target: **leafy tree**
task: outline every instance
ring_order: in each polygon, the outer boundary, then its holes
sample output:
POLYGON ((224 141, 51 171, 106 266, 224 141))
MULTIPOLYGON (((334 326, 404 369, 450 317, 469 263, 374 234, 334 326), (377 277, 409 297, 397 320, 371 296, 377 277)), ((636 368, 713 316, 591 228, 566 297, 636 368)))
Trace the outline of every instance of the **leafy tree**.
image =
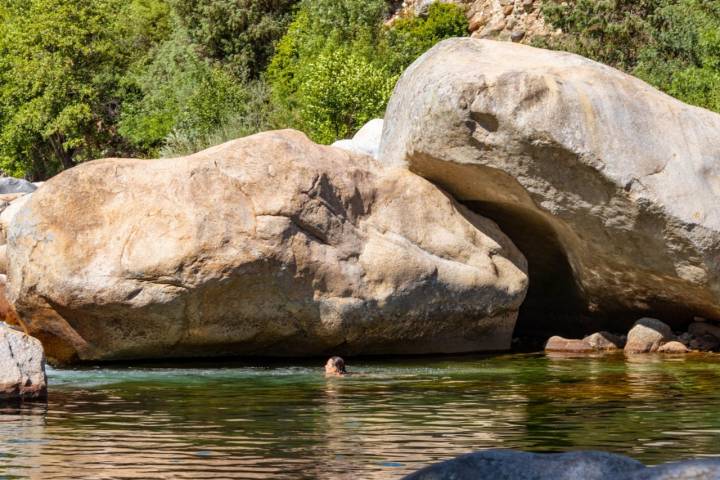
POLYGON ((292 18, 293 7, 297 0, 174 0, 173 6, 194 44, 198 45, 200 54, 205 57, 226 65, 237 78, 246 79, 258 78, 267 65, 274 52, 275 43, 281 38, 292 18))
POLYGON ((136 64, 128 82, 139 87, 139 92, 127 100, 122 115, 119 132, 138 149, 153 154, 171 133, 176 137, 181 136, 191 141, 210 134, 213 129, 220 127, 231 114, 240 109, 247 99, 243 85, 238 83, 226 72, 203 61, 198 55, 182 29, 176 29, 171 38, 159 45, 147 63, 136 64))
POLYGON ((649 20, 664 0, 571 0, 567 2, 552 0, 545 3, 543 10, 544 17, 555 27, 563 30, 564 36, 546 39, 547 43, 542 46, 573 52, 612 66, 630 71, 637 65, 641 49, 652 40, 652 26, 649 20))
POLYGON ((0 168, 15 175, 44 176, 105 151, 112 151, 121 143, 114 130, 118 109, 119 74, 126 66, 125 49, 121 42, 117 25, 111 19, 120 15, 118 3, 110 0, 13 0, 6 5, 7 10, 0 33, 0 168))
POLYGON ((371 62, 363 55, 350 48, 341 48, 323 52, 316 60, 307 66, 308 70, 297 93, 300 117, 304 126, 318 142, 329 143, 337 139, 350 136, 368 121, 382 114, 398 76, 392 75, 381 65, 371 62))
POLYGON ((398 21, 394 27, 384 27, 388 4, 383 0, 302 0, 298 13, 285 36, 280 41, 267 73, 272 92, 272 98, 282 116, 284 124, 303 130, 314 140, 327 143, 351 135, 366 121, 382 114, 398 76, 414 59, 440 40, 452 36, 468 35, 467 20, 462 9, 454 5, 432 5, 426 18, 414 18, 398 21))

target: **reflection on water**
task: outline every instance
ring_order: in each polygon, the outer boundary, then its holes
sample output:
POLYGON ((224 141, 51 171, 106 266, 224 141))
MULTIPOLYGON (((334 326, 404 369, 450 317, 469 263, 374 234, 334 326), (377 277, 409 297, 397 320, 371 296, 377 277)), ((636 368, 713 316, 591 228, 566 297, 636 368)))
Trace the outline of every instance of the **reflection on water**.
POLYGON ((514 356, 413 359, 351 362, 352 370, 362 375, 325 380, 320 360, 317 366, 290 367, 286 365, 178 368, 113 368, 50 371, 51 395, 48 404, 0 409, 0 476, 46 479, 57 478, 131 478, 394 479, 432 462, 472 450, 487 448, 517 448, 535 451, 564 451, 570 449, 600 449, 629 454, 649 464, 693 456, 720 455, 720 388, 720 358, 708 355, 674 359, 651 356, 582 358, 518 354, 514 356))

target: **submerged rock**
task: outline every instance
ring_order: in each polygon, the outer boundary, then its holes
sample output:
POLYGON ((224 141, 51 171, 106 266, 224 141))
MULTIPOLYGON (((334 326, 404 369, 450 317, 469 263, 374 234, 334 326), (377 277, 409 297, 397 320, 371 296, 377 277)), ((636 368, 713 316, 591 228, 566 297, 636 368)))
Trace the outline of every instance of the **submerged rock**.
POLYGON ((517 312, 527 289, 524 257, 494 223, 467 210, 429 182, 403 169, 384 169, 371 158, 312 143, 298 131, 276 131, 239 139, 184 158, 152 160, 108 159, 85 163, 59 174, 36 191, 11 222, 8 236, 9 296, 32 334, 43 340, 47 355, 59 361, 234 355, 299 356, 335 354, 393 354, 457 352, 509 349, 517 312))
POLYGON ((648 468, 634 459, 621 455, 595 451, 584 451, 550 454, 539 454, 507 450, 488 450, 465 455, 427 467, 405 477, 404 480, 481 480, 489 479, 537 480, 717 480, 720 476, 720 460, 711 459, 682 461, 648 468))
POLYGON ((705 334, 707 335, 701 335, 693 336, 688 343, 689 349, 705 352, 715 351, 720 349, 720 340, 714 336, 705 334))
MULTIPOLYGON (((549 51, 511 43, 471 39, 450 39, 439 43, 408 68, 398 82, 387 108, 379 158, 385 165, 404 166, 438 184, 475 211, 494 219, 528 258, 532 281, 525 310, 533 317, 536 331, 558 330, 558 321, 564 310, 626 325, 636 317, 651 314, 686 324, 696 315, 720 319, 720 270, 717 262, 720 240, 720 191, 717 180, 720 176, 720 115, 683 103, 620 71, 570 53, 549 51)), ((562 318, 577 319, 580 315, 569 314, 562 318)))
POLYGON ((45 358, 42 345, 38 340, 11 328, 4 323, 0 321, 0 401, 27 399, 43 399, 47 393, 47 382, 45 370, 45 358))
POLYGON ((632 329, 629 331, 627 341, 624 349, 626 353, 648 353, 657 351, 662 344, 674 340, 675 336, 668 325, 659 320, 651 318, 642 318, 636 322, 632 329))
POLYGON ((552 352, 560 352, 577 353, 592 352, 596 349, 586 341, 578 339, 568 339, 558 336, 552 336, 545 345, 545 351, 552 352))

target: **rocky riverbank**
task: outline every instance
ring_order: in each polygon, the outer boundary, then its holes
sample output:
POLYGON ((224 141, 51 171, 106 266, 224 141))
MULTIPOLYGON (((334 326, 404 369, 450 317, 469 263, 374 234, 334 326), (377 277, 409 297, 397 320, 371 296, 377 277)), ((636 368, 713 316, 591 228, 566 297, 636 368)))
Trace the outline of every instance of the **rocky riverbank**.
POLYGON ((627 334, 623 335, 606 332, 597 332, 580 339, 570 339, 559 336, 553 336, 547 342, 544 350, 548 352, 576 353, 613 352, 622 350, 628 354, 654 353, 679 354, 694 352, 708 352, 717 351, 720 347, 720 326, 700 318, 690 324, 687 331, 681 333, 675 332, 666 324, 659 320, 651 318, 642 318, 636 322, 627 334))
POLYGON ((575 55, 486 40, 454 39, 442 42, 417 60, 399 80, 384 120, 373 120, 352 139, 321 147, 295 131, 268 132, 230 142, 184 158, 151 160, 107 159, 88 162, 60 174, 32 194, 12 199, 0 217, 7 240, 7 321, 21 326, 42 342, 50 359, 60 362, 212 356, 301 356, 339 354, 420 354, 508 350, 514 333, 551 339, 547 350, 580 351, 676 352, 718 348, 715 320, 720 319, 720 214, 716 212, 720 115, 680 103, 628 75, 575 55), (602 332, 627 332, 627 340, 602 332))

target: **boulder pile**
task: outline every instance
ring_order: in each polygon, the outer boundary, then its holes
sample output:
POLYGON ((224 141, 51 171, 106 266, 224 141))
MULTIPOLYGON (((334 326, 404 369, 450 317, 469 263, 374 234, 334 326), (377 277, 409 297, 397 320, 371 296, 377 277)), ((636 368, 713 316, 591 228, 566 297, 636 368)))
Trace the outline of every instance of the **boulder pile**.
POLYGON ((550 337, 545 346, 545 352, 577 353, 604 352, 613 352, 622 350, 627 354, 657 353, 678 354, 694 352, 704 352, 717 350, 720 346, 720 326, 699 318, 688 327, 688 331, 677 336, 668 325, 659 320, 651 318, 642 318, 636 322, 627 334, 623 336, 616 335, 606 332, 595 333, 582 339, 569 339, 558 336, 550 337))

